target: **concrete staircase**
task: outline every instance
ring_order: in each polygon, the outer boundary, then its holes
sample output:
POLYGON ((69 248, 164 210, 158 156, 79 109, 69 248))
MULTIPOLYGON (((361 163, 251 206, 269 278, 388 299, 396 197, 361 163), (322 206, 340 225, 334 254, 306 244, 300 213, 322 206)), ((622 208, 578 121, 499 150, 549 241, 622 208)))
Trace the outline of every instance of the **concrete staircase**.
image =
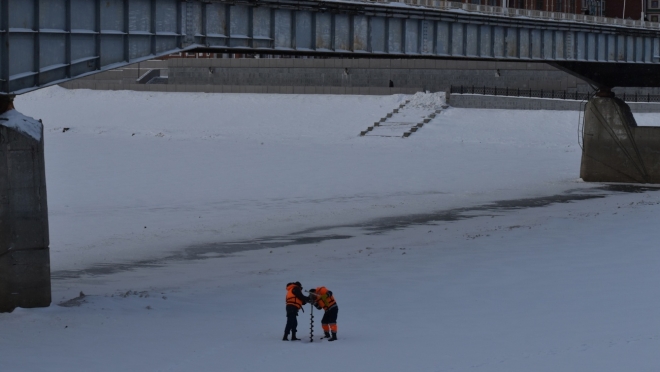
MULTIPOLYGON (((365 130, 360 132, 360 136, 371 137, 395 137, 406 138, 417 132, 436 117, 444 109, 449 106, 443 104, 441 108, 433 106, 423 106, 411 104, 411 99, 406 101, 393 110, 384 117, 365 130)), ((414 99, 417 95, 412 100, 414 104, 414 99)))

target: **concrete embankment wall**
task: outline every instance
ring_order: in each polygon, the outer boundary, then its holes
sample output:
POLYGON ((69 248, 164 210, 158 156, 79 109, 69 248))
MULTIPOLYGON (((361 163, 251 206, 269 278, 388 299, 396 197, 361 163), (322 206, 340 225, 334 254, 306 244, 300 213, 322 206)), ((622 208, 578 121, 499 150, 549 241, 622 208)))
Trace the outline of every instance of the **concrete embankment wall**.
POLYGON ((445 91, 451 85, 509 87, 539 89, 578 89, 578 86, 587 86, 582 81, 564 72, 542 63, 522 63, 471 61, 437 60, 339 59, 288 59, 226 59, 170 60, 169 69, 169 83, 174 84, 211 85, 239 85, 345 87, 389 87, 391 81, 394 88, 413 88, 422 91, 445 91))
MULTIPOLYGON (((540 110, 556 110, 571 111, 584 110, 586 102, 584 101, 541 98, 517 97, 470 94, 454 94, 448 95, 448 102, 452 107, 465 108, 490 109, 540 110)), ((660 103, 638 103, 629 102, 628 105, 633 113, 655 113, 660 112, 660 103)))
POLYGON ((526 63, 440 60, 328 59, 281 58, 277 59, 172 59, 165 61, 149 61, 79 79, 61 85, 67 88, 75 89, 167 91, 192 92, 272 93, 343 94, 410 94, 420 91, 446 91, 452 85, 502 87, 526 89, 587 90, 588 86, 580 80, 564 72, 542 63, 526 63), (168 76, 167 84, 138 84, 136 79, 150 69, 161 69, 161 76, 168 76))
MULTIPOLYGON (((412 94, 421 91, 449 91, 450 86, 479 87, 587 92, 592 89, 579 79, 543 63, 409 59, 394 60, 382 59, 304 59, 298 58, 246 59, 208 59, 177 58, 177 59, 148 61, 61 84, 68 89, 122 90, 173 92, 243 93, 295 94, 334 94, 367 95, 412 94), (138 83, 138 78, 155 69, 162 78, 155 84, 138 83)), ((465 95, 451 95, 450 104, 455 107, 476 108, 547 110, 579 110, 581 106, 579 101, 492 96, 465 95)), ((616 88, 615 92, 620 96, 625 92, 629 94, 660 94, 660 88, 616 88)), ((658 112, 658 104, 641 104, 632 103, 633 112, 658 112)))
POLYGON ((452 107, 465 108, 494 109, 545 110, 579 110, 584 108, 584 103, 574 100, 549 99, 545 98, 531 98, 517 97, 495 96, 471 94, 450 94, 448 102, 452 107))

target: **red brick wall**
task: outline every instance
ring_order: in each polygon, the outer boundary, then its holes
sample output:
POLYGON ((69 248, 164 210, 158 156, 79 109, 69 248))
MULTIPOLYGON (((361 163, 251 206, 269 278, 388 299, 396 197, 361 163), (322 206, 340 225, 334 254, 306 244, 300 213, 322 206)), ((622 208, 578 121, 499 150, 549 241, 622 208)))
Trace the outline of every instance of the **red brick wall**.
MULTIPOLYGON (((642 7, 642 0, 625 0, 625 17, 622 18, 638 20, 640 19, 642 7)), ((606 0, 606 4, 605 9, 606 9, 605 16, 615 18, 621 18, 623 15, 624 0, 606 0)))

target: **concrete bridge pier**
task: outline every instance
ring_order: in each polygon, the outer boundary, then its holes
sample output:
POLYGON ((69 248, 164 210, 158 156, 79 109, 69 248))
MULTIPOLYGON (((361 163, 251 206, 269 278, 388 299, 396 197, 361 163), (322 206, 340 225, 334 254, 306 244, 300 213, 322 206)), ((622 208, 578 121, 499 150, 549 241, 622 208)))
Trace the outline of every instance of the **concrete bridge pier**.
POLYGON ((11 312, 17 307, 29 308, 50 306, 51 300, 49 242, 44 153, 43 126, 41 122, 23 115, 13 108, 13 96, 0 96, 0 312, 11 312))
POLYGON ((660 127, 638 127, 629 107, 624 101, 615 97, 609 89, 602 89, 586 104, 584 116, 583 141, 583 150, 581 163, 580 176, 584 181, 591 182, 660 183, 660 127))

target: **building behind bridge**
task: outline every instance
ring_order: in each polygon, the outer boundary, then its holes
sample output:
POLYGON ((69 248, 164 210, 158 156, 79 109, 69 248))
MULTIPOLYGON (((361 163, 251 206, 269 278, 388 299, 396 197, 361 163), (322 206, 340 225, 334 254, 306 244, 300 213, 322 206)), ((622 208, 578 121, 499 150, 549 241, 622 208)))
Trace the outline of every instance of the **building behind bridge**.
POLYGON ((658 0, 466 0, 470 3, 479 5, 498 6, 505 6, 512 8, 568 13, 583 14, 613 18, 621 18, 639 20, 642 16, 642 12, 648 21, 658 22, 660 14, 660 5, 658 0))

